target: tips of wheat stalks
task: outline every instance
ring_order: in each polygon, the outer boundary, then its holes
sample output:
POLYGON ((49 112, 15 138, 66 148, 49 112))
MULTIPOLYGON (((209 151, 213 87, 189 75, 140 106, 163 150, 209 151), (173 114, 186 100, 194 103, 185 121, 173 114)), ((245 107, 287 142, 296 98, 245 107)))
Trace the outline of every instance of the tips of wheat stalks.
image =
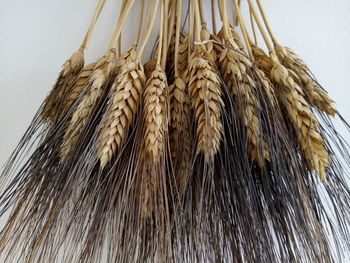
POLYGON ((84 54, 83 49, 79 49, 78 51, 74 52, 70 58, 64 63, 61 71, 57 80, 49 94, 46 98, 44 102, 42 113, 42 118, 44 121, 48 121, 52 120, 57 117, 59 113, 59 109, 64 103, 65 96, 67 91, 72 86, 73 82, 83 67, 84 65, 84 54))
POLYGON ((264 167, 265 161, 269 159, 268 148, 266 143, 262 137, 258 112, 259 104, 255 95, 256 91, 256 85, 253 78, 249 74, 250 70, 252 67, 251 63, 247 58, 228 48, 224 48, 220 56, 219 62, 221 73, 224 78, 225 83, 231 92, 235 102, 238 106, 243 123, 246 128, 248 147, 248 154, 251 160, 258 163, 260 167, 264 167))
POLYGON ((329 165, 329 156, 325 148, 325 143, 318 131, 318 123, 314 115, 311 111, 307 102, 305 101, 303 92, 300 87, 296 84, 286 68, 275 59, 272 61, 274 62, 271 72, 271 78, 277 85, 277 92, 282 104, 288 113, 289 118, 292 123, 301 148, 311 170, 315 170, 321 179, 321 180, 325 180, 325 170, 329 165))
POLYGON ((167 88, 168 90, 166 74, 162 70, 158 64, 155 69, 151 74, 148 80, 147 80, 144 97, 144 115, 145 131, 144 138, 146 150, 149 157, 153 162, 158 162, 161 158, 165 151, 165 134, 167 122, 167 88))
POLYGON ((222 136, 223 128, 221 120, 221 112, 223 104, 221 97, 220 81, 213 62, 210 60, 211 56, 206 50, 204 45, 197 45, 191 57, 190 66, 190 76, 189 91, 191 99, 191 104, 193 108, 197 126, 197 153, 203 153, 207 162, 213 159, 214 155, 218 152, 222 136))
POLYGON ((98 142, 98 148, 97 155, 100 160, 100 166, 104 167, 120 149, 127 137, 129 127, 132 124, 140 103, 140 98, 143 87, 145 83, 145 77, 143 68, 138 55, 134 47, 126 53, 127 54, 124 65, 121 66, 119 74, 112 86, 109 101, 109 107, 103 119, 98 142))
POLYGON ((110 49, 101 59, 99 59, 88 81, 87 86, 87 91, 86 92, 79 102, 74 112, 70 121, 67 129, 65 133, 62 146, 60 152, 61 161, 64 161, 67 157, 71 150, 75 145, 79 137, 86 126, 90 117, 94 110, 99 100, 103 93, 105 87, 114 73, 116 62, 116 53, 114 49, 110 49))
POLYGON ((334 101, 330 97, 308 73, 308 68, 301 58, 290 49, 286 47, 283 47, 277 44, 275 47, 276 53, 278 57, 281 61, 284 66, 291 70, 295 72, 299 78, 304 92, 312 105, 323 111, 329 115, 333 116, 337 112, 333 105, 334 101))

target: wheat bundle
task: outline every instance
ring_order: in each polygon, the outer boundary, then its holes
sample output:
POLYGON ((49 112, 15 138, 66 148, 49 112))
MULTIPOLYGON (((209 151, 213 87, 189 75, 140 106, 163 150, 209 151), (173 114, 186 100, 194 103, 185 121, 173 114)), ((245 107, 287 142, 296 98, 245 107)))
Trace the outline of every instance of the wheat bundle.
POLYGON ((65 62, 57 80, 16 149, 5 166, 1 176, 0 216, 11 210, 9 218, 0 235, 0 257, 3 262, 331 262, 346 262, 343 255, 350 250, 350 200, 349 179, 350 161, 349 144, 336 130, 333 122, 338 117, 350 131, 349 126, 334 106, 334 102, 312 74, 305 62, 291 49, 281 45, 273 33, 260 0, 233 1, 234 20, 229 17, 231 11, 227 1, 210 1, 211 19, 207 19, 206 0, 177 0, 121 1, 120 13, 112 39, 104 55, 96 61, 85 65, 84 54, 105 1, 99 0, 93 18, 80 48, 65 62), (138 8, 139 13, 136 40, 124 52, 121 35, 123 28, 128 28, 127 18, 131 11, 138 8), (150 57, 145 61, 144 50, 152 45, 150 40, 158 16, 160 21, 158 36, 150 57), (241 7, 244 3, 249 6, 249 20, 242 15, 241 7), (259 34, 263 39, 269 52, 258 46, 259 34), (247 29, 247 20, 251 23, 254 39, 247 29), (217 22, 223 25, 217 32, 217 22))

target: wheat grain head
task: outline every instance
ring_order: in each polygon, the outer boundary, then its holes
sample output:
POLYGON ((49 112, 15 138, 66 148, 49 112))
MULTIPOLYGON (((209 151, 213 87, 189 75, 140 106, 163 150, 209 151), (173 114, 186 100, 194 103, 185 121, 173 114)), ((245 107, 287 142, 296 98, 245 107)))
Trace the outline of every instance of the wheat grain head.
POLYGON ((304 98, 304 93, 300 87, 290 75, 287 69, 275 59, 273 59, 273 64, 271 72, 271 79, 277 84, 276 89, 279 99, 286 110, 295 130, 303 153, 308 163, 310 170, 316 171, 321 180, 325 180, 325 171, 326 167, 329 167, 329 156, 325 148, 325 143, 318 131, 318 123, 314 115, 311 111, 308 104, 304 98))
POLYGON ((65 112, 71 106, 78 97, 81 92, 84 88, 88 81, 96 65, 96 62, 87 65, 83 68, 74 82, 71 89, 68 94, 66 99, 65 106, 65 112))
POLYGON ((46 98, 44 102, 43 108, 41 114, 43 121, 50 121, 56 118, 60 113, 60 108, 64 102, 64 96, 69 88, 71 88, 71 86, 84 65, 84 53, 82 48, 72 54, 70 58, 66 60, 62 67, 62 69, 57 80, 49 94, 46 98))
POLYGON ((196 130, 197 138, 197 154, 203 153, 205 157, 205 161, 208 162, 212 160, 214 156, 218 151, 222 137, 223 128, 221 120, 221 110, 223 106, 223 102, 221 98, 220 80, 215 68, 213 61, 211 61, 211 56, 207 51, 204 45, 196 45, 191 57, 190 66, 190 75, 189 92, 191 99, 191 103, 196 121, 197 126, 196 130))
POLYGON ((304 63, 302 59, 293 51, 289 48, 276 44, 275 49, 277 55, 283 65, 289 69, 295 72, 299 78, 302 85, 303 90, 311 103, 311 104, 329 115, 334 116, 336 110, 334 106, 332 105, 334 102, 324 90, 320 86, 307 72, 309 72, 308 66, 304 63))
POLYGON ((103 93, 104 88, 112 76, 114 72, 116 63, 116 53, 115 49, 111 49, 100 59, 98 61, 88 81, 87 86, 87 91, 82 98, 77 107, 73 113, 64 136, 63 141, 60 152, 61 161, 64 161, 76 143, 83 130, 87 124, 90 116, 93 112, 96 105, 103 93))
POLYGON ((128 129, 132 124, 140 104, 141 93, 145 83, 145 77, 143 67, 137 52, 134 47, 127 52, 125 63, 120 68, 120 72, 111 89, 111 96, 109 100, 110 105, 104 117, 103 118, 98 140, 97 155, 100 161, 100 166, 103 168, 120 149, 122 145, 125 141, 128 133, 128 129))
POLYGON ((241 109, 240 110, 241 117, 246 128, 248 147, 248 154, 251 160, 258 163, 261 168, 265 165, 265 160, 269 160, 268 147, 266 141, 262 138, 261 127, 258 115, 258 109, 260 106, 255 94, 257 88, 254 80, 254 76, 249 74, 254 72, 252 70, 252 64, 249 59, 233 50, 225 47, 220 55, 219 62, 221 73, 227 86, 231 92, 236 102, 240 104, 241 109))
POLYGON ((155 69, 151 74, 147 81, 144 96, 144 119, 145 129, 144 140, 147 154, 154 163, 159 162, 161 158, 165 151, 165 134, 167 123, 167 96, 168 90, 166 75, 158 64, 155 69))

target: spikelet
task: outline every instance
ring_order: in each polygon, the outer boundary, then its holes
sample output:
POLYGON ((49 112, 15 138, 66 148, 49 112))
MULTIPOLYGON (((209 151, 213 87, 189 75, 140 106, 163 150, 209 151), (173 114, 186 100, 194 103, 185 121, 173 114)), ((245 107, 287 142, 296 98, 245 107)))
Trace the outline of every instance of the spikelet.
POLYGON ((186 34, 187 35, 182 35, 182 37, 180 37, 179 50, 178 58, 179 70, 179 74, 182 80, 186 82, 184 83, 188 83, 189 81, 189 50, 188 35, 186 34))
POLYGON ((207 52, 211 54, 211 60, 216 62, 216 59, 218 55, 217 49, 215 48, 215 44, 212 42, 208 40, 215 38, 215 35, 211 34, 207 28, 206 25, 206 23, 202 23, 202 28, 200 33, 201 39, 204 42, 208 42, 205 44, 207 52))
POLYGON ((197 127, 196 126, 197 142, 197 154, 203 153, 205 157, 205 161, 208 162, 212 160, 214 156, 218 151, 222 137, 223 128, 221 120, 221 109, 223 105, 223 102, 221 98, 220 81, 213 62, 211 60, 211 55, 206 50, 204 45, 196 45, 191 57, 190 66, 190 75, 189 92, 191 99, 191 104, 194 111, 197 127))
POLYGON ((77 78, 74 82, 72 87, 67 96, 67 98, 65 104, 65 111, 69 108, 78 97, 80 93, 84 88, 88 81, 96 65, 96 63, 95 62, 87 65, 82 69, 77 78))
POLYGON ((256 89, 256 85, 253 77, 249 75, 252 66, 251 62, 247 58, 233 50, 228 48, 224 48, 219 59, 220 70, 225 82, 235 99, 236 103, 241 102, 241 113, 244 125, 246 128, 248 147, 248 154, 251 160, 258 163, 260 167, 264 167, 265 160, 269 159, 268 149, 267 144, 262 137, 259 118, 257 111, 259 104, 255 96, 256 89))
POLYGON ((293 79, 286 68, 275 59, 273 61, 273 66, 271 72, 271 78, 276 84, 277 92, 282 104, 286 110, 295 130, 303 153, 308 163, 310 170, 316 171, 321 180, 325 180, 325 170, 329 165, 329 156, 325 148, 325 143, 318 131, 318 123, 314 115, 311 111, 308 104, 304 98, 304 94, 302 90, 293 79))
POLYGON ((119 75, 114 82, 111 90, 110 105, 103 119, 98 141, 98 147, 97 156, 100 161, 100 166, 103 168, 120 149, 125 140, 128 133, 128 130, 132 123, 139 107, 141 94, 145 81, 145 77, 142 64, 135 48, 131 48, 127 53, 125 64, 121 66, 119 75))
POLYGON ((158 64, 147 81, 144 96, 144 117, 145 129, 144 140, 147 154, 150 159, 155 163, 159 162, 161 158, 165 151, 165 135, 167 116, 167 88, 168 90, 166 75, 158 64))
POLYGON ((312 105, 316 107, 329 115, 334 116, 336 110, 333 105, 334 101, 330 98, 326 91, 324 91, 314 79, 308 74, 309 70, 307 66, 299 56, 293 52, 290 48, 286 47, 276 44, 275 49, 277 55, 283 65, 290 70, 294 71, 299 78, 301 82, 303 90, 312 105))
POLYGON ((86 125, 90 117, 93 112, 96 105, 103 93, 104 88, 114 73, 115 67, 116 54, 115 49, 111 49, 98 61, 88 81, 87 86, 87 91, 82 98, 74 112, 70 121, 67 129, 64 136, 63 142, 61 147, 60 154, 61 161, 64 161, 67 157, 71 150, 74 146, 86 125))
POLYGON ((46 98, 44 102, 43 109, 41 113, 42 119, 45 121, 50 121, 56 118, 60 113, 60 107, 65 103, 64 99, 68 89, 70 89, 74 81, 84 65, 84 52, 82 48, 73 53, 71 57, 63 64, 62 69, 57 80, 49 94, 46 98))
POLYGON ((156 66, 157 62, 157 59, 153 59, 149 61, 144 64, 144 72, 147 79, 149 78, 151 74, 154 70, 156 66))

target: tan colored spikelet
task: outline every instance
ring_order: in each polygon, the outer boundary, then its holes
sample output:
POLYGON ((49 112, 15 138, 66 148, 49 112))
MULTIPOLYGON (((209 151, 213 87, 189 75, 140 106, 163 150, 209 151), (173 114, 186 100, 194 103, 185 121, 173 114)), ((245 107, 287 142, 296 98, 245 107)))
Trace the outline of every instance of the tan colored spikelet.
POLYGON ((324 141, 318 131, 318 123, 314 115, 311 111, 308 104, 304 98, 304 94, 302 90, 293 79, 286 68, 275 59, 271 72, 271 78, 277 85, 277 92, 282 104, 286 110, 293 125, 303 153, 308 162, 310 169, 316 171, 321 180, 325 180, 325 170, 329 165, 329 156, 326 150, 324 141))
POLYGON ((154 70, 156 68, 157 60, 158 59, 153 59, 149 61, 144 64, 144 72, 147 79, 149 78, 151 74, 154 70))
POLYGON ((284 66, 293 71, 294 71, 299 78, 301 82, 303 90, 310 101, 312 105, 323 111, 329 115, 334 116, 336 110, 334 106, 332 105, 334 102, 329 96, 309 74, 307 73, 309 70, 307 66, 299 56, 293 51, 291 49, 277 44, 275 47, 276 53, 278 57, 284 66))
POLYGON ((191 57, 190 68, 190 75, 189 92, 191 99, 191 103, 194 113, 197 126, 196 130, 197 138, 197 153, 203 153, 205 157, 205 161, 208 162, 212 160, 214 156, 218 151, 222 137, 223 128, 221 120, 221 109, 223 105, 223 102, 221 98, 220 81, 213 62, 211 60, 211 55, 206 50, 204 45, 196 45, 191 57))
POLYGON ((68 89, 70 89, 74 81, 83 67, 84 65, 84 52, 81 47, 78 51, 74 52, 70 58, 63 64, 62 69, 57 80, 49 94, 45 99, 41 115, 44 121, 49 121, 55 119, 60 113, 60 107, 65 103, 64 99, 68 89))
POLYGON ((161 158, 165 151, 165 132, 167 123, 167 82, 166 75, 158 64, 155 69, 152 73, 149 79, 147 80, 144 97, 144 117, 145 129, 144 140, 147 153, 150 158, 153 162, 159 162, 161 158))
POLYGON ((98 61, 88 81, 87 86, 87 91, 82 98, 74 112, 65 133, 63 141, 60 152, 61 161, 64 161, 67 157, 71 150, 74 146, 86 125, 100 97, 102 96, 105 85, 108 83, 114 72, 116 63, 116 53, 115 49, 111 49, 98 61))
POLYGON ((216 59, 218 55, 217 50, 215 47, 215 44, 211 41, 208 40, 212 40, 216 36, 210 33, 210 32, 207 28, 205 23, 203 23, 202 26, 201 32, 200 33, 202 42, 209 41, 205 44, 207 52, 211 54, 211 59, 216 62, 216 59))
POLYGON ((179 49, 178 60, 179 70, 179 74, 182 80, 186 82, 184 83, 188 83, 189 81, 189 49, 188 51, 189 46, 188 39, 188 35, 186 34, 180 38, 179 49))
POLYGON ((257 111, 260 105, 255 97, 254 90, 257 89, 253 76, 250 76, 252 65, 250 61, 244 56, 226 47, 222 52, 220 56, 219 62, 221 73, 227 86, 237 102, 241 100, 241 114, 247 135, 248 147, 248 154, 251 160, 258 163, 259 167, 264 167, 265 160, 269 160, 268 147, 266 142, 262 137, 260 123, 257 111))
POLYGON ((96 65, 96 63, 95 62, 87 65, 82 69, 74 83, 70 91, 67 96, 67 98, 65 104, 65 110, 67 110, 73 103, 77 98, 82 90, 83 90, 89 79, 96 65))
POLYGON ((126 138, 129 128, 133 122, 140 103, 141 92, 145 83, 145 77, 142 64, 134 47, 127 52, 127 57, 124 65, 120 67, 120 72, 113 84, 111 90, 110 105, 103 119, 98 141, 98 147, 97 156, 100 161, 100 166, 104 167, 120 149, 126 138))

